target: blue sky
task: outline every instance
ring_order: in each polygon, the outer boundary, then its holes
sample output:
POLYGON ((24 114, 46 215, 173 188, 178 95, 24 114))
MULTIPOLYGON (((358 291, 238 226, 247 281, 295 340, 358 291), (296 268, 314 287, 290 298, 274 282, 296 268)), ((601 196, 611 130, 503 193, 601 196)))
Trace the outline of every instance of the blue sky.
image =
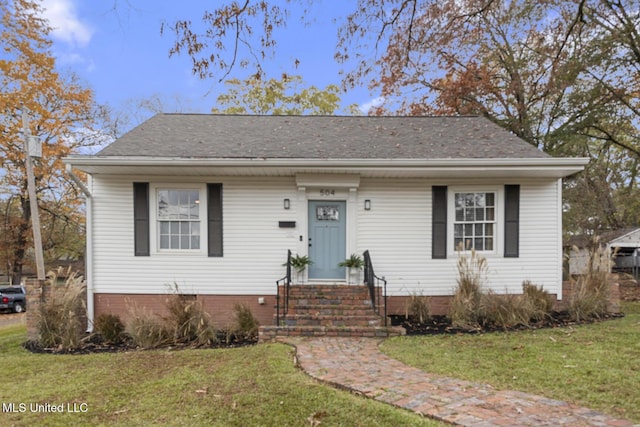
MULTIPOLYGON (((169 1, 165 0, 146 1, 142 0, 42 0, 45 15, 54 29, 51 35, 54 42, 53 51, 60 69, 70 69, 83 78, 88 86, 94 90, 98 102, 107 103, 116 109, 129 99, 141 99, 160 95, 166 111, 208 112, 224 87, 215 81, 203 81, 191 74, 191 62, 185 55, 169 58, 168 51, 174 41, 171 34, 160 35, 161 22, 188 18, 198 22, 207 2, 196 0, 169 1)), ((353 6, 353 2, 325 0, 311 4, 312 25, 303 25, 294 13, 287 28, 278 33, 278 44, 276 56, 263 62, 269 77, 278 77, 283 73, 302 75, 306 84, 322 88, 329 84, 339 84, 341 79, 339 74, 340 66, 333 60, 337 28, 332 18, 343 16, 353 6), (301 61, 297 69, 292 65, 295 59, 301 61)), ((364 87, 342 95, 343 107, 352 104, 365 105, 377 97, 364 87)), ((238 68, 229 77, 244 77, 247 72, 238 68)))

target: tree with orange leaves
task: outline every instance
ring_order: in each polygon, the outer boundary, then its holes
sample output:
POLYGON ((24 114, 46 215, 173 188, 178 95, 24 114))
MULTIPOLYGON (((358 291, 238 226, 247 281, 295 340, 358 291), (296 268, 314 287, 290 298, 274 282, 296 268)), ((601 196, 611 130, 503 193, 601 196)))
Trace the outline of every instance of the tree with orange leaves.
POLYGON ((65 174, 61 159, 83 146, 90 144, 91 140, 82 136, 94 120, 92 92, 86 88, 72 75, 62 75, 56 71, 54 58, 51 53, 50 26, 42 18, 38 3, 30 0, 0 0, 0 103, 0 204, 3 209, 0 226, 3 230, 2 249, 3 263, 7 268, 13 285, 20 282, 31 242, 30 203, 27 192, 25 165, 24 137, 22 129, 22 112, 27 111, 30 117, 30 132, 42 141, 42 158, 34 158, 38 203, 42 217, 41 221, 45 258, 56 259, 65 255, 77 255, 81 250, 84 223, 81 198, 65 174))

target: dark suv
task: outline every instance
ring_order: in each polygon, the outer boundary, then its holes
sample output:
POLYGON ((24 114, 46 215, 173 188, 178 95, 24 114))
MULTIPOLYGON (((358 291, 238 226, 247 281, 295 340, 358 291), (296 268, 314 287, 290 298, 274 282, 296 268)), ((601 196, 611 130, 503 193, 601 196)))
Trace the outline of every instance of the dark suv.
POLYGON ((16 313, 20 313, 26 310, 26 292, 24 287, 20 286, 14 286, 8 287, 0 288, 0 310, 11 310, 16 313))

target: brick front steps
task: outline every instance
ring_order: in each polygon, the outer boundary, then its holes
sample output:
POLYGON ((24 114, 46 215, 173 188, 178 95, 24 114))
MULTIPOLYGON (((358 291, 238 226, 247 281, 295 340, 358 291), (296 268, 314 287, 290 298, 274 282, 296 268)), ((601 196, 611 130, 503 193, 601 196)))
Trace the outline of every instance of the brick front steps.
POLYGON ((381 326, 363 327, 309 326, 261 326, 259 332, 259 342, 265 342, 274 341, 282 337, 318 337, 322 336, 333 337, 374 337, 383 338, 404 335, 406 331, 401 327, 385 327, 381 326))
MULTIPOLYGON (((372 307, 367 286, 334 284, 308 284, 306 285, 291 285, 289 293, 289 308, 285 317, 281 312, 280 325, 276 325, 276 317, 274 313, 274 326, 260 326, 259 337, 260 342, 277 340, 278 337, 288 337, 297 336, 310 337, 321 336, 344 337, 383 337, 404 335, 405 331, 400 327, 385 327, 383 318, 375 313, 372 307)), ((284 287, 279 289, 282 305, 284 300, 284 287)))

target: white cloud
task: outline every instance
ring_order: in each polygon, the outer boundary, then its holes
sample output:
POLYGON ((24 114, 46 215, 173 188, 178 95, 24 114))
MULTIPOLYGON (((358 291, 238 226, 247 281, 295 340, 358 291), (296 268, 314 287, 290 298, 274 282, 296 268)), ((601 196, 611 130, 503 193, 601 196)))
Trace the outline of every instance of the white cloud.
POLYGON ((91 40, 94 31, 90 25, 81 21, 77 14, 76 7, 72 0, 43 0, 42 5, 44 10, 43 17, 47 19, 53 29, 52 33, 52 37, 60 40, 75 46, 86 46, 91 40))
POLYGON ((379 106, 383 104, 385 100, 385 97, 381 96, 371 100, 368 102, 359 105, 359 107, 358 107, 363 114, 367 114, 371 109, 379 106))
POLYGON ((82 67, 85 71, 90 72, 95 70, 95 64, 92 60, 85 57, 77 53, 59 53, 57 56, 57 64, 65 66, 82 67))

